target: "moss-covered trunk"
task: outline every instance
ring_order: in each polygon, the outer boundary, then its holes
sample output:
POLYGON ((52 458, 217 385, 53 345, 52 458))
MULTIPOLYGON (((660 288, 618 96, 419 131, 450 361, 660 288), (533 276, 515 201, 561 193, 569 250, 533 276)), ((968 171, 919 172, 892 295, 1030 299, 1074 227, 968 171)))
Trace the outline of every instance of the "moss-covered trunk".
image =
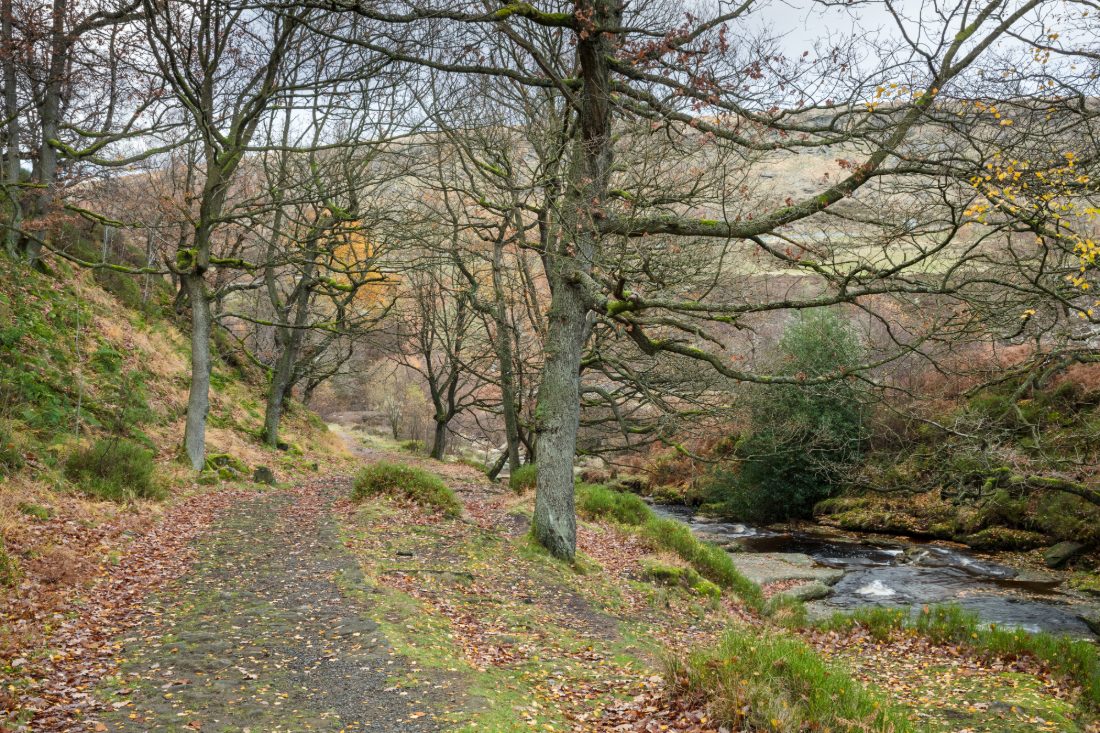
POLYGON ((191 374, 184 439, 184 448, 190 464, 195 471, 202 471, 205 461, 205 433, 206 419, 209 409, 209 393, 212 362, 210 349, 212 318, 210 304, 201 272, 191 272, 182 274, 182 287, 186 290, 191 306, 191 374))
MULTIPOLYGON (((573 144, 567 189, 560 222, 560 239, 547 255, 547 272, 552 294, 547 333, 546 354, 539 391, 536 418, 538 437, 538 476, 533 526, 536 539, 556 557, 573 560, 576 548, 576 523, 574 505, 573 465, 579 422, 580 367, 589 309, 583 282, 592 272, 600 241, 595 221, 603 216, 602 208, 608 186, 612 156, 609 59, 614 55, 613 33, 596 32, 577 34, 577 55, 583 84, 578 113, 579 136, 573 144)), ((577 3, 577 16, 590 17, 595 27, 617 27, 622 8, 618 0, 594 0, 577 3)))

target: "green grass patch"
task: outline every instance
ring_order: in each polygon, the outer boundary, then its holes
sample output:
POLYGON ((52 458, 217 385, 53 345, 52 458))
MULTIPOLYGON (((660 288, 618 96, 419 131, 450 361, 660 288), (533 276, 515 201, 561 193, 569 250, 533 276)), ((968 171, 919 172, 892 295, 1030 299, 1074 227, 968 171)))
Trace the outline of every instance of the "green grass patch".
POLYGON ((65 464, 65 476, 84 493, 102 499, 120 502, 128 502, 139 498, 150 499, 162 499, 165 495, 164 488, 154 481, 153 475, 155 466, 152 452, 129 440, 115 437, 100 439, 91 446, 78 449, 70 455, 65 464))
POLYGON ((1054 671, 1072 680, 1082 688, 1081 705, 1091 712, 1100 712, 1100 652, 1093 643, 1044 632, 1032 633, 1022 630, 1006 630, 983 624, 977 615, 955 605, 943 605, 923 608, 914 625, 915 630, 936 642, 964 644, 998 656, 1032 655, 1047 664, 1054 671))
POLYGON ((865 628, 877 639, 886 639, 894 632, 909 629, 939 644, 964 645, 982 653, 1009 658, 1022 655, 1030 655, 1044 662, 1055 672, 1071 680, 1082 688, 1080 705, 1093 714, 1100 712, 1100 652, 1093 643, 1045 632, 1032 633, 1021 629, 1010 630, 983 623, 976 614, 952 604, 923 607, 914 621, 906 609, 863 608, 849 614, 837 614, 819 625, 826 630, 843 630, 858 626, 865 628))
POLYGON ((43 521, 49 520, 53 514, 53 510, 49 507, 29 502, 20 502, 17 506, 18 510, 23 514, 34 518, 43 521))
POLYGON ((537 468, 536 464, 526 464, 521 466, 509 475, 509 487, 517 493, 522 493, 529 490, 533 490, 537 484, 537 468))
POLYGON ((599 484, 581 484, 575 487, 577 511, 586 516, 607 519, 623 524, 634 526, 642 525, 654 516, 652 510, 636 495, 614 490, 599 484))
POLYGON ((750 729, 794 733, 807 730, 856 731, 902 733, 913 730, 904 714, 869 692, 844 671, 831 668, 804 642, 781 634, 763 635, 754 629, 728 631, 716 649, 699 650, 684 657, 673 657, 666 664, 666 679, 673 689, 706 705, 716 722, 736 730, 750 729))
POLYGON ((673 566, 652 562, 643 563, 642 577, 646 580, 659 585, 685 588, 705 597, 712 598, 720 597, 721 589, 714 583, 702 577, 694 568, 673 566))
POLYGON ((450 517, 458 517, 461 513, 461 505, 452 490, 437 475, 416 467, 398 463, 380 461, 364 468, 357 474, 353 486, 352 499, 361 500, 368 497, 384 495, 411 502, 450 517))
POLYGON ((420 440, 411 439, 402 441, 398 445, 399 449, 405 452, 418 455, 426 453, 424 441, 420 440))
POLYGON ((773 604, 768 603, 759 587, 739 572, 726 551, 713 543, 701 541, 694 536, 687 525, 677 520, 658 518, 643 500, 632 494, 618 492, 601 485, 579 483, 576 487, 576 505, 580 514, 590 519, 601 519, 634 528, 655 547, 673 552, 690 565, 700 576, 724 589, 731 590, 755 611, 768 614, 773 611, 784 611, 783 615, 802 616, 801 612, 789 613, 790 608, 801 608, 786 601, 777 601, 773 604))
POLYGON ((866 630, 876 640, 883 641, 887 639, 895 632, 905 628, 909 615, 909 609, 880 607, 867 607, 857 609, 849 613, 839 612, 817 624, 819 628, 828 631, 849 631, 856 627, 860 627, 866 630))
POLYGON ((24 464, 22 452, 15 441, 14 433, 6 421, 0 421, 0 475, 13 473, 21 468, 24 464))
POLYGON ((9 554, 0 540, 0 587, 13 587, 20 581, 21 574, 18 561, 9 554))

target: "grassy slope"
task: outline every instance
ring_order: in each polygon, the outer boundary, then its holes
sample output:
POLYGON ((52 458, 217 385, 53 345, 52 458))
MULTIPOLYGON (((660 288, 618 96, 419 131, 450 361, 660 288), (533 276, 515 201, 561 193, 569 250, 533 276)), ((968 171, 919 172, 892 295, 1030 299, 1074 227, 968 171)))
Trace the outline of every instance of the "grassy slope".
MULTIPOLYGON (((652 721, 655 730, 714 731, 723 709, 706 686, 691 683, 720 668, 732 689, 721 699, 778 700, 778 707, 758 706, 778 722, 770 730, 793 731, 808 715, 876 711, 895 706, 895 718, 915 731, 942 733, 959 730, 963 719, 972 731, 1083 731, 1074 696, 1039 665, 984 656, 960 646, 944 648, 907 634, 879 641, 859 632, 790 631, 760 619, 728 592, 716 600, 684 583, 651 582, 676 575, 649 572, 655 566, 686 566, 679 556, 660 550, 638 530, 615 523, 582 522, 579 531, 580 560, 574 569, 552 560, 531 543, 526 529, 532 495, 518 495, 489 485, 466 467, 420 461, 421 466, 442 473, 466 506, 463 521, 423 514, 376 495, 349 507, 343 526, 347 543, 361 560, 377 619, 400 651, 416 659, 424 669, 463 675, 479 703, 444 716, 460 730, 610 730, 623 723, 638 731, 652 721), (782 701, 799 701, 801 684, 817 685, 823 668, 830 671, 829 684, 865 688, 870 697, 834 707, 823 697, 805 709, 783 712, 782 701), (725 648, 752 649, 732 666, 712 654, 726 634, 725 648), (810 644, 786 677, 774 660, 804 649, 798 638, 810 644), (739 686, 737 681, 761 676, 768 683, 739 686), (683 694, 670 699, 666 678, 683 694), (691 659, 682 653, 692 649, 705 650, 691 659), (666 666, 671 657, 683 663, 666 666)), ((871 730, 890 730, 888 723, 871 730)))
MULTIPOLYGON (((176 458, 181 440, 188 382, 189 342, 167 311, 169 296, 163 285, 151 288, 151 299, 142 307, 140 287, 132 280, 95 276, 53 261, 54 275, 40 275, 0 256, 0 539, 16 571, 0 586, 0 673, 16 674, 10 663, 44 643, 55 622, 41 610, 70 614, 97 578, 110 572, 135 538, 147 532, 172 505, 198 493, 230 489, 225 483, 202 486, 176 458), (128 424, 126 436, 156 451, 156 481, 168 491, 167 502, 140 501, 124 505, 91 499, 65 477, 64 460, 72 451, 105 434, 121 415, 128 424)), ((208 437, 209 453, 230 453, 250 467, 269 465, 281 481, 312 471, 313 464, 347 460, 338 441, 311 412, 292 404, 284 431, 294 449, 283 453, 263 447, 257 437, 262 421, 264 378, 256 371, 242 371, 222 361, 215 369, 208 437)), ((250 477, 243 476, 235 483, 248 484, 250 477)))

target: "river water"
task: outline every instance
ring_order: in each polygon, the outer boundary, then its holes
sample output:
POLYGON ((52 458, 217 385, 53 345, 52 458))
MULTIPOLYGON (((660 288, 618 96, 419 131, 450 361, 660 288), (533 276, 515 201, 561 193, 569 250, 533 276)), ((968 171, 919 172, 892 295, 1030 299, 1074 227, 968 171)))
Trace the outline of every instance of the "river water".
POLYGON ((1058 576, 1027 572, 978 557, 965 551, 934 543, 920 543, 897 540, 864 542, 805 532, 783 532, 737 523, 715 521, 696 515, 690 507, 653 505, 656 514, 686 522, 694 531, 735 541, 742 552, 807 554, 818 565, 845 571, 827 598, 810 604, 811 610, 823 615, 831 611, 849 610, 863 606, 920 606, 928 604, 955 603, 978 614, 984 622, 1034 631, 1042 630, 1086 638, 1097 638, 1080 616, 1097 614, 1097 605, 1064 590, 1058 576))

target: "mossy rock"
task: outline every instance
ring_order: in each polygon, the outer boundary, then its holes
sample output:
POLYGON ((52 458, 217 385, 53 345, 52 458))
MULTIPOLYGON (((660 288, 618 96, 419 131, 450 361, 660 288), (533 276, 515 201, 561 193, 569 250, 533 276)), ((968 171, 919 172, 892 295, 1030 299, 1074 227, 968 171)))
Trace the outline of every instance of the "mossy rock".
POLYGON ((650 490, 649 496, 656 504, 678 504, 686 501, 684 494, 678 487, 664 485, 666 486, 658 486, 650 490))
POLYGON ((228 469, 239 477, 249 474, 249 467, 241 460, 227 453, 221 453, 208 456, 205 463, 205 470, 215 471, 221 474, 221 469, 228 469))
POLYGON ((1063 541, 1047 549, 1043 554, 1043 558, 1046 565, 1051 568, 1059 568, 1065 565, 1080 554, 1085 550, 1085 546, 1081 543, 1070 541, 1063 541))
POLYGON ((1100 596, 1100 573, 1096 572, 1081 572, 1074 575, 1069 582, 1070 587, 1080 591, 1088 593, 1092 595, 1100 596))
POLYGON ((275 485, 276 481, 276 477, 272 469, 266 466, 258 466, 253 474, 253 482, 271 485, 275 485))
POLYGON ((644 478, 633 475, 625 474, 616 477, 608 484, 609 488, 619 491, 634 493, 641 493, 645 490, 646 482, 644 478))
POLYGON ((219 477, 217 473, 218 472, 205 470, 198 475, 197 482, 202 485, 214 485, 219 483, 219 477))
POLYGON ((814 506, 813 513, 816 516, 825 516, 843 513, 849 511, 866 508, 870 506, 872 502, 867 497, 845 497, 841 496, 825 499, 819 502, 814 506))
POLYGON ((1027 551, 1045 545, 1048 541, 1046 537, 1040 533, 1024 530, 995 526, 980 531, 965 537, 963 541, 974 549, 983 550, 1016 550, 1027 551))

